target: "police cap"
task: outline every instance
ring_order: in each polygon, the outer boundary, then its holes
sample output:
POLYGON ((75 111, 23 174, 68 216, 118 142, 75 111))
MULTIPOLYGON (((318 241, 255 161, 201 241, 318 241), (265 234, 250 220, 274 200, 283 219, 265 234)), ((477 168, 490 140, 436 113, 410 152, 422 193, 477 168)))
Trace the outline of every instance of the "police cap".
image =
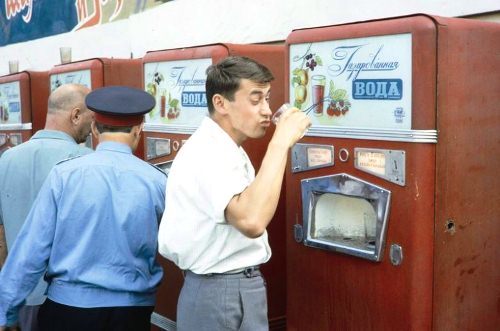
POLYGON ((155 105, 155 99, 148 93, 143 90, 124 86, 109 86, 96 89, 92 91, 87 95, 85 100, 87 107, 95 113, 95 120, 102 124, 113 126, 133 126, 142 123, 145 114, 152 110, 155 105))

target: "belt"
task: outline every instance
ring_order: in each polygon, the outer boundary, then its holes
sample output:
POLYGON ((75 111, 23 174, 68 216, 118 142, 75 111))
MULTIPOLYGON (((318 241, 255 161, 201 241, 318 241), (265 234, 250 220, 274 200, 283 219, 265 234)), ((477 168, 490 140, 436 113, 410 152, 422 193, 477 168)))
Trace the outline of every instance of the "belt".
POLYGON ((231 271, 226 273, 222 273, 224 276, 224 274, 231 275, 238 274, 242 274, 249 278, 255 277, 260 275, 259 268, 260 270, 259 266, 250 266, 252 267, 247 267, 242 269, 234 270, 236 271, 231 271))
POLYGON ((191 274, 202 277, 228 277, 235 278, 239 277, 244 276, 247 278, 251 278, 261 276, 260 270, 259 266, 250 266, 252 267, 248 267, 227 272, 223 273, 215 273, 199 274, 195 274, 191 272, 191 274))

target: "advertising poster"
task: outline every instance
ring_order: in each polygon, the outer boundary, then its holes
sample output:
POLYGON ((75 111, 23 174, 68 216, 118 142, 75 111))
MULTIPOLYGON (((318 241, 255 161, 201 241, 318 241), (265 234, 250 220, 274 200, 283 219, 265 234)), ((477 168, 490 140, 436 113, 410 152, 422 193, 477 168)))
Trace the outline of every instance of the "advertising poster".
POLYGON ((146 117, 146 123, 163 124, 190 127, 197 127, 208 113, 205 89, 206 74, 206 70, 212 63, 212 59, 198 59, 158 62, 146 63, 144 67, 144 74, 145 90, 153 96, 156 100, 156 106, 146 117))
POLYGON ((22 122, 21 111, 21 106, 20 85, 18 81, 0 84, 0 124, 19 124, 22 122))
POLYGON ((290 102, 309 115, 314 126, 333 126, 363 128, 398 129, 411 129, 412 47, 411 34, 391 35, 290 45, 290 102))
POLYGON ((37 39, 108 23, 128 18, 132 15, 145 11, 169 1, 170 0, 137 0, 133 1, 113 0, 60 0, 56 1, 50 0, 5 0, 0 2, 1 29, 0 34, 0 46, 37 39))

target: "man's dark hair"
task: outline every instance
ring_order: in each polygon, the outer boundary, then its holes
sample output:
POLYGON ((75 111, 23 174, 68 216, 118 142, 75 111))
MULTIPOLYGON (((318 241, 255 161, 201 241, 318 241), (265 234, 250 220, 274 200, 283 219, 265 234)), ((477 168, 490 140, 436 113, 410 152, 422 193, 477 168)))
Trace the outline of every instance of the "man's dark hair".
POLYGON ((95 125, 98 132, 99 130, 99 133, 106 133, 104 132, 115 133, 119 132, 126 133, 130 133, 132 129, 132 126, 113 126, 107 125, 97 122, 95 122, 95 125))
POLYGON ((207 76, 206 83, 206 93, 208 109, 211 115, 214 111, 212 99, 215 94, 220 94, 230 101, 234 101, 234 95, 240 85, 241 79, 247 79, 253 82, 262 84, 271 82, 274 78, 270 70, 263 65, 247 57, 237 56, 230 56, 207 68, 206 72, 207 76))

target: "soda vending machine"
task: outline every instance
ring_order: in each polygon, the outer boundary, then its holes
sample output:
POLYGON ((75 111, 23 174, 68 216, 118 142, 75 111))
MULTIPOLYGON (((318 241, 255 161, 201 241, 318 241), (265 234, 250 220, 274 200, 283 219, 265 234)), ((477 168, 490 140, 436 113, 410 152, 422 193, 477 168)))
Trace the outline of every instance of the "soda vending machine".
POLYGON ((287 330, 496 330, 500 324, 498 305, 500 270, 498 235, 500 231, 500 182, 498 174, 500 167, 500 77, 497 69, 500 63, 500 24, 414 14, 404 17, 298 30, 293 31, 286 40, 287 94, 293 104, 309 114, 313 124, 303 140, 292 148, 286 176, 287 196, 287 330))
MULTIPOLYGON (((145 133, 145 150, 146 160, 159 166, 168 171, 171 163, 184 142, 194 132, 208 112, 205 92, 206 70, 210 65, 232 55, 248 56, 262 63, 270 69, 276 78, 272 83, 271 108, 276 110, 284 101, 284 47, 280 45, 238 45, 236 44, 217 44, 149 52, 143 57, 144 67, 144 88, 157 99, 156 108, 146 116, 145 133)), ((285 329, 286 284, 285 265, 285 212, 283 192, 276 213, 268 229, 269 239, 273 254, 269 262, 263 265, 262 269, 268 285, 268 310, 271 330, 285 329)), ((161 285, 153 318, 153 324, 164 329, 170 330, 175 327, 177 301, 183 282, 182 272, 173 264, 164 258, 160 258, 165 274, 165 279, 161 285)), ((273 133, 271 128, 263 139, 249 139, 243 145, 257 172, 267 147, 268 143, 273 133)))
MULTIPOLYGON (((54 67, 49 71, 50 85, 50 92, 63 84, 72 83, 82 84, 92 89, 108 86, 118 85, 141 88, 142 63, 141 59, 132 59, 95 58, 63 64, 54 67)), ((142 158, 144 155, 143 145, 141 142, 134 154, 142 158)), ((95 147, 96 143, 92 142, 92 138, 90 135, 85 145, 91 148, 95 147)))
POLYGON ((21 72, 0 77, 0 156, 5 150, 28 140, 37 131, 44 128, 47 109, 47 104, 49 92, 48 85, 48 72, 23 71, 21 72))

